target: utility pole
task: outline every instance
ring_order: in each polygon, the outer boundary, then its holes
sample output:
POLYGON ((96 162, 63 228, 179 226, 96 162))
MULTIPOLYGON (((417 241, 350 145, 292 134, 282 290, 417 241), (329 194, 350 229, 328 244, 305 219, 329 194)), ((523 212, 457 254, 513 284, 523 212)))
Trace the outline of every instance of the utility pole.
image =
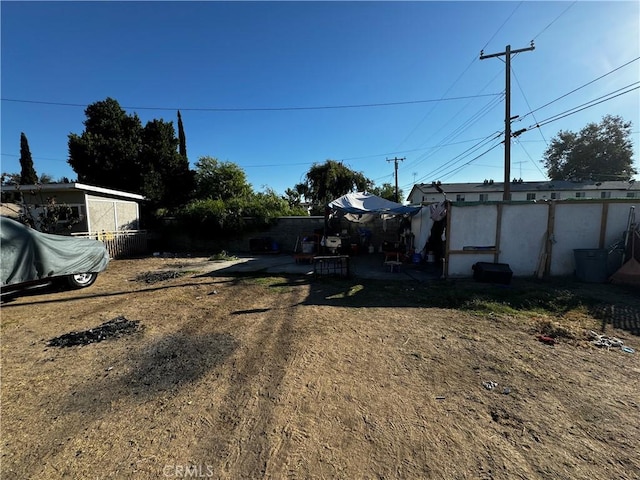
POLYGON ((511 123, 510 102, 511 98, 510 89, 510 69, 511 55, 527 51, 531 51, 535 49, 532 39, 530 47, 515 50, 511 50, 511 46, 507 45, 504 52, 486 55, 481 51, 480 56, 480 60, 496 57, 505 56, 505 133, 504 182, 504 187, 503 200, 507 202, 510 198, 510 157, 511 135, 511 123))
POLYGON ((394 161, 395 171, 395 202, 399 204, 398 191, 398 161, 403 161, 406 159, 404 158, 399 158, 395 157, 394 159, 387 159, 388 162, 394 161))

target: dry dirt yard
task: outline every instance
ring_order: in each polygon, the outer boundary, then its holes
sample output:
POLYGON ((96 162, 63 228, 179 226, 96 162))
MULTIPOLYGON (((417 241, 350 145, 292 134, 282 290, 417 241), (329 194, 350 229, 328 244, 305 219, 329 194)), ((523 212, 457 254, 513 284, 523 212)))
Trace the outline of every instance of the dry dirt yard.
POLYGON ((640 479, 640 300, 638 292, 608 285, 513 282, 507 287, 460 280, 420 284, 294 277, 216 276, 209 271, 206 258, 113 260, 94 286, 85 290, 41 292, 4 302, 1 309, 2 478, 29 479, 288 478, 311 479, 640 479), (622 339, 635 353, 595 346, 588 331, 622 339), (538 334, 554 338, 555 345, 540 341, 538 334), (64 346, 82 339, 93 343, 64 346), (95 329, 112 320, 111 329, 95 329), (119 325, 130 327, 112 336, 119 325))

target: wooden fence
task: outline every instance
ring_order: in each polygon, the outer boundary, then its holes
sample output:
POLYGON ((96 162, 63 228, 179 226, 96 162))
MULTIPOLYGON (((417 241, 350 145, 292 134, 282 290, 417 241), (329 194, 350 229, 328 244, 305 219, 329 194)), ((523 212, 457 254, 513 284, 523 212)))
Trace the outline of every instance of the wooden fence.
POLYGON ((120 258, 124 258, 147 253, 147 245, 148 235, 146 230, 132 230, 130 231, 108 231, 94 232, 74 233, 73 236, 79 237, 96 239, 104 243, 108 251, 110 257, 115 259, 120 258))

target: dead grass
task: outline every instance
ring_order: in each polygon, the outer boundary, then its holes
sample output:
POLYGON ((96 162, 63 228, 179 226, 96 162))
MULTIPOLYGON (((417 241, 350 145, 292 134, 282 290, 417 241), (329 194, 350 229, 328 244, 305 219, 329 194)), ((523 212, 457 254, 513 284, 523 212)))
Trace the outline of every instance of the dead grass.
MULTIPOLYGON (((179 478, 278 478, 590 479, 597 478, 635 479, 640 477, 640 366, 639 355, 592 347, 585 332, 603 330, 639 350, 639 337, 630 333, 640 325, 638 295, 618 287, 514 281, 509 287, 454 281, 410 285, 328 279, 316 281, 285 277, 216 277, 204 273, 172 276, 152 284, 135 280, 140 274, 178 269, 171 259, 116 260, 90 289, 20 297, 2 306, 2 478, 179 478), (90 329, 119 316, 141 323, 141 332, 108 341, 64 349, 47 346, 47 341, 66 333, 90 329), (539 333, 557 338, 553 346, 538 341, 539 333), (489 391, 482 384, 490 380, 498 385, 489 391)), ((180 271, 195 272, 199 259, 181 262, 180 271)))

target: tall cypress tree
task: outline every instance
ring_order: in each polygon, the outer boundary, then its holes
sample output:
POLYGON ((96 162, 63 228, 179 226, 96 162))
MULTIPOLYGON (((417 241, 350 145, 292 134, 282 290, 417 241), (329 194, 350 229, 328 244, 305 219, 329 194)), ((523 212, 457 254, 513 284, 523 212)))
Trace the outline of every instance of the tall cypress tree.
POLYGON ((186 140, 180 111, 178 110, 177 114, 178 122, 179 147, 179 154, 185 159, 187 159, 186 140))
POLYGON ((38 183, 38 177, 34 168, 33 162, 28 142, 26 135, 22 131, 20 139, 20 163, 21 167, 20 182, 21 185, 32 185, 38 183))

